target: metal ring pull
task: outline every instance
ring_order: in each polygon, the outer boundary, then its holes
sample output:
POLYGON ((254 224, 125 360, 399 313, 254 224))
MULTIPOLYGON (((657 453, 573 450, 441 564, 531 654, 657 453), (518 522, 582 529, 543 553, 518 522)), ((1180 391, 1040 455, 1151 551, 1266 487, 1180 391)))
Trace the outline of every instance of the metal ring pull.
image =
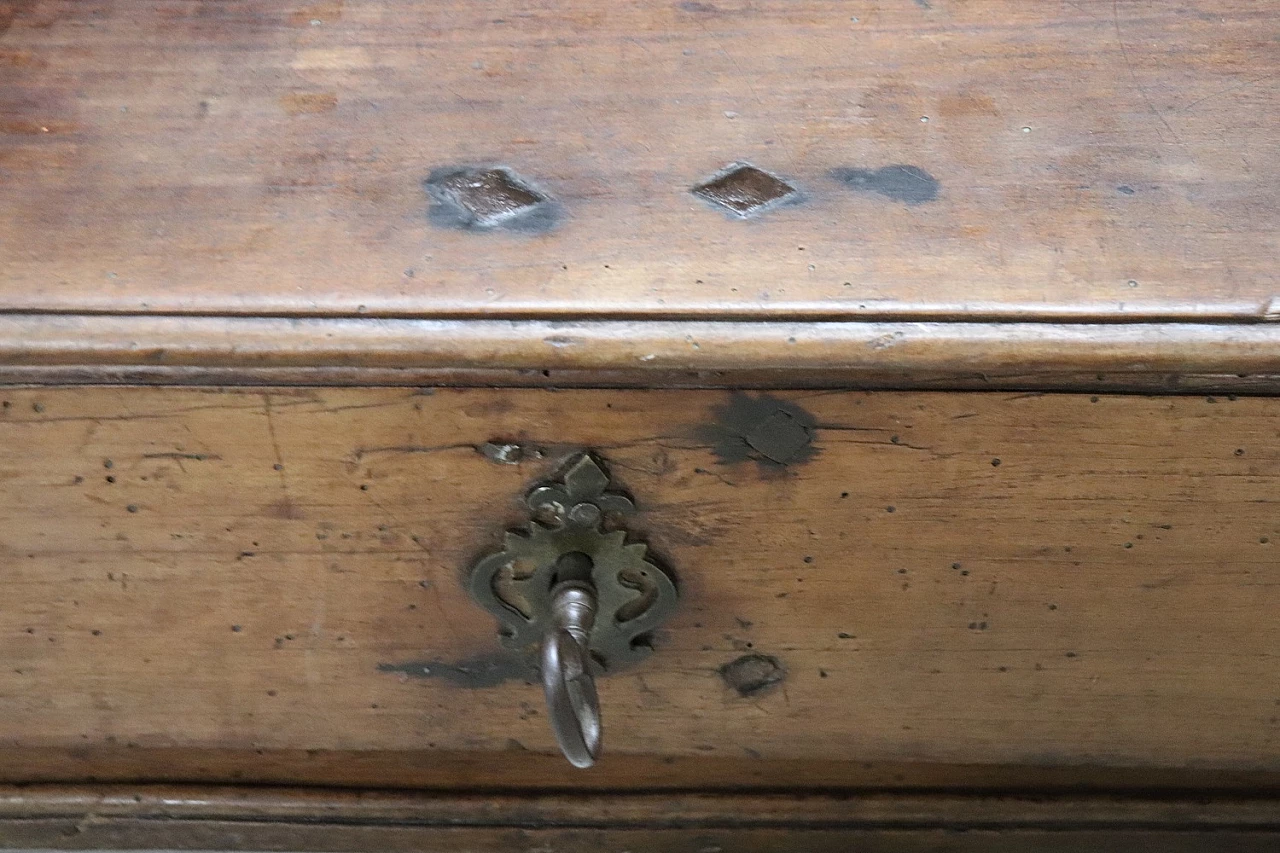
POLYGON ((556 585, 551 596, 552 619, 541 645, 541 671, 551 727, 562 752, 573 766, 586 769, 595 763, 601 749, 602 729, 598 696, 590 669, 588 639, 595 620, 597 601, 594 590, 589 584, 578 581, 565 581, 556 585))
POLYGON ((499 620, 501 644, 526 662, 533 652, 538 656, 552 731, 564 756, 577 768, 592 767, 601 751, 602 725, 594 679, 641 662, 652 650, 653 633, 676 607, 678 592, 674 577, 648 554, 644 543, 632 541, 621 525, 621 518, 636 508, 631 498, 609 489, 610 476, 593 455, 584 451, 569 461, 560 477, 533 485, 524 500, 532 515, 523 530, 508 530, 500 550, 487 554, 474 565, 466 582, 472 598, 499 620))

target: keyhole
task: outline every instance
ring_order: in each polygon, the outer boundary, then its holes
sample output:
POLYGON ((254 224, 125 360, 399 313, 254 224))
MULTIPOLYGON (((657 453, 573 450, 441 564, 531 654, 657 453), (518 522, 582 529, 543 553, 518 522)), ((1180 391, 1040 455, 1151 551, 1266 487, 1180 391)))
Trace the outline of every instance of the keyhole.
POLYGON ((553 574, 553 586, 566 581, 573 581, 591 584, 592 576, 593 562, 590 556, 582 552, 575 551, 563 554, 556 561, 553 574))

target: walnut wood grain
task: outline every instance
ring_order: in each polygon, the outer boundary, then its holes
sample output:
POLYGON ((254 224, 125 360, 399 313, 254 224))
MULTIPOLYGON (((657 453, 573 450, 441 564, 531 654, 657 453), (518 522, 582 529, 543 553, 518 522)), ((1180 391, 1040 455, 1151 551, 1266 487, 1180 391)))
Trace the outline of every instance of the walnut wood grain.
MULTIPOLYGON (((317 753, 421 753, 423 783, 437 754, 444 784, 468 778, 459 754, 491 769, 479 781, 499 784, 508 761, 527 769, 510 778, 546 785, 536 768, 558 762, 537 694, 498 653, 494 621, 464 595, 461 573, 522 518, 523 491, 580 447, 593 447, 641 507, 631 529, 676 571, 684 596, 650 663, 602 682, 607 753, 591 784, 623 786, 661 777, 661 761, 685 762, 697 785, 769 784, 773 767, 829 764, 1213 771, 1274 776, 1280 769, 1275 563, 1278 400, 901 393, 776 393, 589 391, 65 388, 10 389, 0 396, 0 537, 5 549, 0 779, 182 777, 157 761, 168 750, 188 750, 190 773, 216 780, 220 756, 261 750, 276 762, 236 766, 239 781, 284 780, 317 753), (784 465, 722 462, 729 408, 744 405, 814 421, 813 450, 784 465), (723 665, 751 653, 775 656, 787 675, 774 689, 748 695, 720 675, 723 665), (489 441, 520 443, 526 462, 501 466, 478 451, 489 441)), ((376 785, 377 761, 359 773, 376 785)))
POLYGON ((591 0, 552 3, 370 0, 204 2, 25 0, 0 5, 0 309, 49 311, 521 316, 957 319, 1252 320, 1275 315, 1280 116, 1276 85, 1280 21, 1266 5, 1243 0, 1180 2, 840 2, 836 0, 638 3, 606 10, 591 0), (745 219, 715 209, 690 191, 733 163, 749 163, 795 187, 792 201, 745 219), (478 205, 480 229, 448 209, 468 168, 506 195, 478 205), (503 227, 508 210, 549 202, 522 230, 503 227))

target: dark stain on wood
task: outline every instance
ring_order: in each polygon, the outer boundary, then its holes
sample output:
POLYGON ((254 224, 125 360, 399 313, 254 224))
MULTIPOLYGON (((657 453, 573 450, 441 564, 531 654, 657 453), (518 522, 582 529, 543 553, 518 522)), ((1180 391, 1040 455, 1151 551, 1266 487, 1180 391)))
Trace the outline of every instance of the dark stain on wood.
POLYGON ((873 193, 913 206, 935 201, 941 185, 930 173, 916 166, 899 164, 887 166, 873 170, 858 168, 838 168, 832 171, 832 176, 854 190, 873 193))
POLYGON ((306 517, 303 509, 287 496, 280 500, 268 504, 262 507, 260 511, 264 516, 284 520, 298 520, 306 517))
POLYGON ((536 683, 538 679, 537 673, 532 664, 517 654, 507 652, 493 652, 454 662, 435 660, 412 661, 400 663, 382 663, 377 666, 380 672, 397 674, 413 679, 438 679, 455 686, 472 689, 492 688, 508 681, 520 681, 530 684, 536 683))
POLYGON ((716 422, 695 429, 698 439, 707 442, 722 464, 733 464, 753 459, 766 468, 778 468, 809 461, 817 452, 813 444, 816 434, 816 421, 812 415, 794 403, 763 394, 754 396, 735 392, 725 406, 715 408, 716 422))
POLYGON ((0 36, 7 32, 17 18, 27 15, 36 5, 36 0, 9 0, 9 2, 0 2, 0 36))
POLYGON ((720 10, 715 6, 711 4, 702 2, 697 2, 697 0, 684 0, 676 4, 677 8, 688 13, 700 14, 719 14, 720 10))
POLYGON ((786 673, 782 663, 775 657, 759 653, 744 655, 722 666, 718 672, 723 681, 743 698, 755 697, 770 691, 785 680, 786 673))
POLYGON ((550 231, 560 219, 560 208, 548 195, 535 188, 525 179, 502 167, 479 167, 462 166, 435 169, 423 183, 432 203, 427 216, 438 227, 482 230, 503 230, 536 233, 550 231))

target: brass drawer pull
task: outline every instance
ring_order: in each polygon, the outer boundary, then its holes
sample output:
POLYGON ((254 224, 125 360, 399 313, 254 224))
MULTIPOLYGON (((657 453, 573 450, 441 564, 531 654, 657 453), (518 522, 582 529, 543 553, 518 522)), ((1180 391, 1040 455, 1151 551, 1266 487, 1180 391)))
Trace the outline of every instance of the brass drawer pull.
POLYGON ((541 672, 552 730, 564 755, 576 767, 585 768, 593 765, 600 751, 602 732, 598 695, 590 670, 589 635, 595 620, 596 597, 590 585, 576 580, 558 583, 552 594, 552 620, 541 646, 541 672))
POLYGON ((602 737, 601 715, 594 679, 644 659, 651 652, 651 632, 671 614, 678 596, 673 577, 648 556, 645 544, 627 541, 626 532, 618 528, 620 517, 635 510, 631 499, 619 493, 606 491, 610 477, 589 453, 574 458, 560 482, 539 483, 525 498, 533 516, 524 530, 507 532, 502 550, 482 558, 471 571, 469 586, 472 597, 499 619, 502 644, 536 657, 539 663, 553 732, 564 755, 576 767, 590 767, 600 753, 602 737))

